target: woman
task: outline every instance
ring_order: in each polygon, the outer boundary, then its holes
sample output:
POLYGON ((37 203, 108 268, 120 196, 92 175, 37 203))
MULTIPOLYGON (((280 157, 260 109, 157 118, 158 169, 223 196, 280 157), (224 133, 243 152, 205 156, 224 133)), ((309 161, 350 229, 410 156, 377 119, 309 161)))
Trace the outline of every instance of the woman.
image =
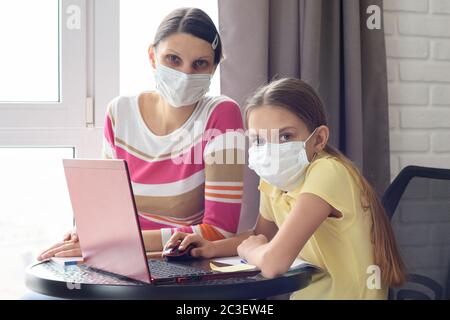
MULTIPOLYGON (((236 161, 243 158, 244 150, 235 144, 224 142, 244 139, 242 120, 239 106, 226 96, 213 97, 205 96, 216 69, 222 58, 222 44, 217 30, 209 16, 199 8, 181 8, 170 13, 160 24, 153 43, 148 50, 150 62, 155 74, 156 90, 130 97, 120 96, 112 100, 108 107, 104 129, 103 158, 125 159, 128 164, 146 251, 159 251, 176 231, 195 233, 209 240, 218 240, 232 236, 236 233, 239 221, 243 186, 244 161, 236 161)), ((43 252, 37 259, 41 260, 54 256, 63 257, 81 255, 78 238, 74 231, 64 236, 64 241, 43 252)))

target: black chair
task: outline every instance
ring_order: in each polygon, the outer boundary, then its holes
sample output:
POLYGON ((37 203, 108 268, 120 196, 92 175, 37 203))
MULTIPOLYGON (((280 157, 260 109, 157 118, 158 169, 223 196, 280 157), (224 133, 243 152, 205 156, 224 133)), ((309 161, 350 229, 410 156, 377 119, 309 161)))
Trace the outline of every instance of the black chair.
MULTIPOLYGON (((382 198, 383 205, 390 220, 392 219, 407 188, 413 178, 424 178, 427 183, 436 180, 448 180, 450 184, 450 170, 415 166, 409 166, 404 168, 392 182, 385 192, 382 198)), ((445 284, 441 284, 437 281, 427 276, 412 273, 408 274, 407 283, 400 288, 396 289, 391 288, 389 291, 389 298, 401 300, 414 299, 450 299, 450 274, 448 264, 446 268, 447 275, 445 284)), ((448 196, 450 209, 450 193, 449 192, 448 196)), ((407 267, 409 263, 405 260, 407 267)), ((427 215, 427 212, 422 213, 427 215)), ((447 212, 450 214, 450 210, 447 212)))

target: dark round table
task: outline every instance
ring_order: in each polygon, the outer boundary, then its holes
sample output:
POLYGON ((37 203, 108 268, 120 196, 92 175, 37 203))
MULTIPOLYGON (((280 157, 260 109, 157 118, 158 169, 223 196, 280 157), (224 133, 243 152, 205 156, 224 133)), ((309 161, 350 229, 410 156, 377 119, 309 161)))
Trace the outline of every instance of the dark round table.
MULTIPOLYGON (((38 293, 59 298, 78 299, 161 299, 204 300, 241 299, 260 299, 290 293, 302 289, 309 285, 314 269, 304 268, 293 270, 273 279, 266 279, 259 274, 255 276, 242 278, 234 278, 178 284, 160 285, 147 284, 109 274, 98 273, 84 266, 72 266, 64 267, 52 261, 47 261, 34 264, 27 268, 25 281, 28 288, 38 293)), ((195 262, 198 264, 209 265, 209 259, 195 262)))

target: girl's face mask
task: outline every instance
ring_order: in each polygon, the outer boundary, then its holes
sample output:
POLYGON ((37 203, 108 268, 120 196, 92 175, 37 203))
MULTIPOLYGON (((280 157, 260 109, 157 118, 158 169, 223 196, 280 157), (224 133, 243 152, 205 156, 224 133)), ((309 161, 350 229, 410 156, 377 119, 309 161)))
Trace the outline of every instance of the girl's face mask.
POLYGON ((316 131, 317 127, 305 141, 296 141, 279 144, 271 143, 266 143, 261 146, 253 146, 249 148, 249 168, 255 171, 262 179, 284 191, 292 191, 304 177, 306 169, 309 163, 306 151, 306 144, 316 131))

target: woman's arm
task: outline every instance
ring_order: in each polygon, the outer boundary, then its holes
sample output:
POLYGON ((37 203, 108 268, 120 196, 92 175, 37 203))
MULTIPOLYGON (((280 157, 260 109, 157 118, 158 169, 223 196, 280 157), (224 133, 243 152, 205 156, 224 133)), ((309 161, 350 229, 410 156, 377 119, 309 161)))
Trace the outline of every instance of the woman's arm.
POLYGON ((160 230, 143 230, 142 233, 143 240, 146 252, 147 251, 161 251, 163 248, 162 239, 160 230))
POLYGON ((215 241, 209 241, 204 239, 198 235, 190 234, 179 232, 173 235, 166 245, 167 248, 173 247, 179 240, 182 240, 180 247, 181 250, 190 244, 194 244, 197 248, 191 252, 195 256, 208 258, 217 257, 233 256, 237 255, 237 248, 243 241, 252 236, 257 235, 261 235, 268 239, 272 239, 278 229, 274 223, 265 219, 260 215, 257 222, 255 229, 247 231, 233 237, 215 241))
POLYGON ((255 237, 251 237, 245 241, 239 246, 238 251, 239 255, 247 260, 251 264, 258 266, 265 277, 272 278, 280 274, 287 272, 300 251, 308 240, 320 225, 329 215, 333 209, 328 203, 321 198, 313 194, 307 193, 302 193, 298 198, 296 204, 282 226, 270 242, 264 243, 263 239, 255 237))

